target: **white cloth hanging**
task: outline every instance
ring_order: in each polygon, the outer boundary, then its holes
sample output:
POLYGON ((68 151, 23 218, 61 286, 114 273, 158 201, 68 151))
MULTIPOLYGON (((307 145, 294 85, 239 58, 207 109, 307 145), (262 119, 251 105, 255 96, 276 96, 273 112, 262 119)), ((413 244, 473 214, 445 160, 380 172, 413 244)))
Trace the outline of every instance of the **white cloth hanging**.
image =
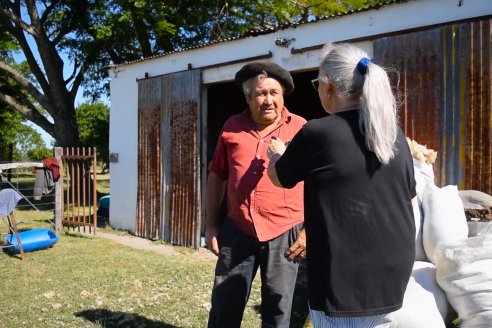
POLYGON ((4 189, 0 190, 0 217, 3 217, 9 215, 13 211, 17 204, 20 199, 22 199, 22 196, 17 192, 13 189, 7 188, 8 189, 4 189))

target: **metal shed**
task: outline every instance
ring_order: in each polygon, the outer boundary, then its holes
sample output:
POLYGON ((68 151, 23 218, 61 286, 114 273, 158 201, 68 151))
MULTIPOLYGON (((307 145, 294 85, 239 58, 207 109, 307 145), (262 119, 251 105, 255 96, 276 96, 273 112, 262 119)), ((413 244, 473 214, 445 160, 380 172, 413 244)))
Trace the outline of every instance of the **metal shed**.
POLYGON ((260 59, 271 60, 291 71, 296 87, 293 94, 286 98, 286 106, 292 111, 310 119, 323 115, 317 96, 309 84, 309 80, 316 77, 319 51, 326 42, 344 41, 353 42, 367 51, 376 63, 395 68, 400 73, 392 76, 395 89, 399 91, 402 103, 400 115, 402 126, 409 137, 437 151, 438 159, 434 167, 437 185, 455 184, 461 189, 475 189, 492 194, 491 92, 492 8, 488 0, 412 0, 394 2, 388 5, 264 31, 117 66, 111 68, 111 117, 110 121, 111 193, 110 223, 113 227, 130 231, 141 237, 158 238, 179 245, 198 247, 203 229, 206 169, 222 124, 228 116, 245 109, 246 103, 233 82, 235 72, 245 63, 260 59))

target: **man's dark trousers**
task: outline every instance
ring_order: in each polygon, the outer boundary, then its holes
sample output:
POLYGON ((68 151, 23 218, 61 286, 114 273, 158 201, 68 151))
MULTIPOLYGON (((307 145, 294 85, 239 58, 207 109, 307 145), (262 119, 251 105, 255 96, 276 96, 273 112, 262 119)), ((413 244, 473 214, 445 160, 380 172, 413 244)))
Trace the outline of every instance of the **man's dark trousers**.
POLYGON ((212 306, 209 317, 208 328, 229 328, 240 327, 245 307, 249 297, 252 282, 259 267, 260 268, 261 284, 261 294, 262 302, 260 308, 263 328, 276 327, 289 327, 292 303, 297 275, 298 263, 290 262, 285 259, 283 254, 296 239, 302 224, 294 227, 276 238, 266 242, 260 242, 255 238, 244 233, 235 226, 230 219, 226 219, 220 231, 219 240, 220 254, 216 265, 214 287, 212 293, 212 306))

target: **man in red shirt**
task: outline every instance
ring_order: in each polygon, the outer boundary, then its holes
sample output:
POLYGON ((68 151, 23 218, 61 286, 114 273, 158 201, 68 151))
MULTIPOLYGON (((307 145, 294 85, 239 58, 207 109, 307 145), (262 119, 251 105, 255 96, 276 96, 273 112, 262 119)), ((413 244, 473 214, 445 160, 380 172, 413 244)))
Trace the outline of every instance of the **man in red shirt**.
POLYGON ((303 182, 291 189, 282 189, 273 185, 266 174, 269 161, 266 152, 271 139, 291 140, 306 122, 303 118, 289 112, 284 106, 284 96, 292 93, 294 86, 292 78, 288 71, 273 62, 253 62, 242 67, 235 76, 236 84, 243 90, 249 108, 227 120, 221 132, 209 170, 206 205, 206 245, 218 257, 208 327, 240 327, 244 310, 256 272, 260 268, 262 301, 261 305, 262 327, 289 327, 292 302, 298 267, 298 260, 305 257, 305 236, 303 227, 303 182), (221 204, 225 194, 227 201, 227 216, 222 224, 219 215, 221 204))

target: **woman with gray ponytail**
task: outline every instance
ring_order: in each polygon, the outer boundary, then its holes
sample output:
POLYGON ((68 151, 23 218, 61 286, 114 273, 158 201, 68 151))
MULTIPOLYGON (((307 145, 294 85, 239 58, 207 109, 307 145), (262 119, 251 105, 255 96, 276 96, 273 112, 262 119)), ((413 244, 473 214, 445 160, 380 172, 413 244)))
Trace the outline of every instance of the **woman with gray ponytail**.
MULTIPOLYGON (((329 44, 322 49, 318 78, 312 81, 324 109, 330 116, 310 121, 303 127, 286 147, 280 139, 272 140, 268 152, 270 159, 268 174, 274 185, 292 189, 299 181, 304 181, 305 222, 307 251, 306 255, 311 319, 315 327, 390 327, 394 311, 402 307, 404 293, 412 270, 415 253, 415 227, 411 200, 416 196, 412 157, 404 135, 397 123, 396 103, 386 71, 373 62, 363 50, 348 44, 329 44)), ((295 259, 296 254, 285 254, 295 259)))

